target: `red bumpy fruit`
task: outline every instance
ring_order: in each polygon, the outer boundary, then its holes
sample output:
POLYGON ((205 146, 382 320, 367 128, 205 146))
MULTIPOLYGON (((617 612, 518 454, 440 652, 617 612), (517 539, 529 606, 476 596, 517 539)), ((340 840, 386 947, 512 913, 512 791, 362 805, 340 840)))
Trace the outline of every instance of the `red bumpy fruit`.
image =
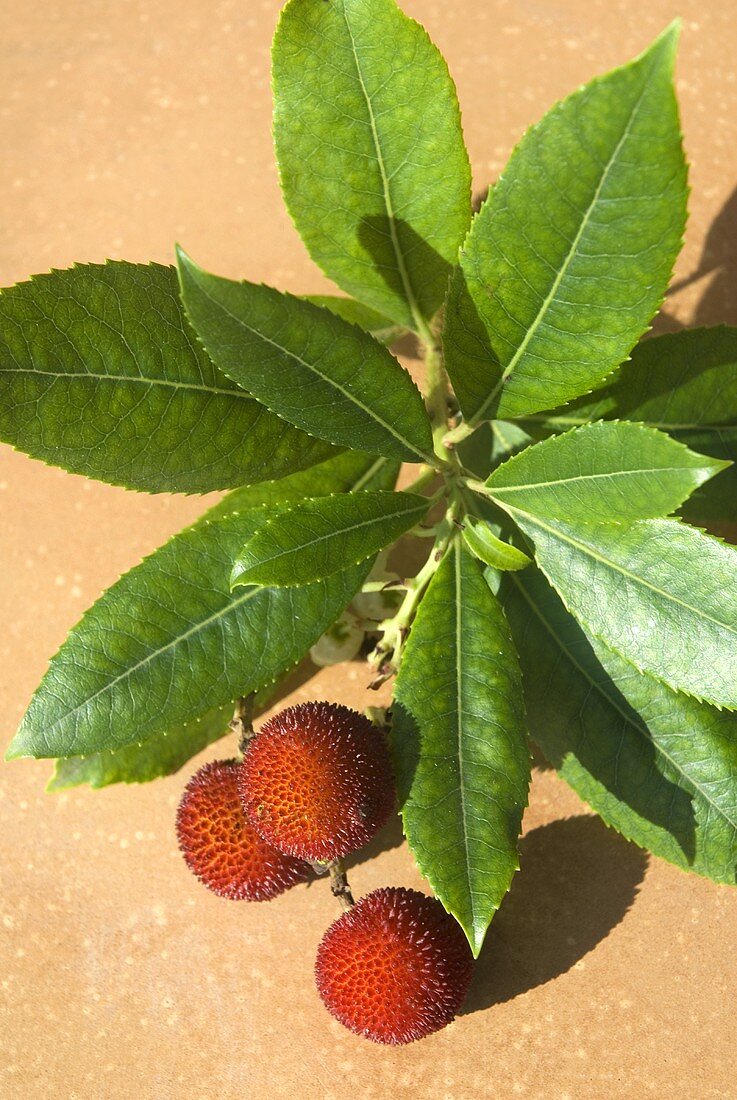
POLYGON ((330 926, 319 947, 316 964, 316 981, 321 998, 332 1015, 349 1029, 378 1043, 403 1044, 426 1036, 450 1023, 463 1003, 472 975, 473 956, 461 928, 437 900, 406 888, 381 888, 366 896, 330 926))
POLYGON ((310 874, 309 866, 278 851, 262 839, 247 822, 238 790, 239 760, 226 760, 207 764, 194 774, 187 785, 179 807, 176 826, 179 843, 187 865, 202 883, 217 894, 231 899, 259 901, 271 899, 297 883, 304 881, 310 874))
POLYGON ((395 798, 390 758, 383 732, 375 728, 366 717, 346 707, 324 702, 311 702, 286 709, 269 720, 248 746, 240 776, 240 790, 249 821, 265 840, 292 856, 316 862, 328 862, 364 846, 389 818, 395 798))

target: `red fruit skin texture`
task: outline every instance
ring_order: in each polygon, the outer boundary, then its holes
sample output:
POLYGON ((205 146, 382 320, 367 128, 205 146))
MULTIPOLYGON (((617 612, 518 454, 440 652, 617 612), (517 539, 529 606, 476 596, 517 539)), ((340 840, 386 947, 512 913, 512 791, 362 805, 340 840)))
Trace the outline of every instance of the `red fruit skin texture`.
POLYGON ((312 871, 309 866, 278 851, 262 839, 247 821, 238 789, 240 760, 210 762, 195 773, 185 789, 178 811, 176 825, 178 841, 188 867, 205 886, 220 896, 235 900, 262 901, 272 899, 290 887, 307 879, 312 871))
POLYGON ((363 715, 346 707, 324 702, 311 702, 289 708, 272 717, 248 746, 241 772, 240 788, 249 821, 265 840, 292 856, 315 862, 326 862, 362 848, 386 822, 395 804, 395 791, 390 757, 384 734, 363 715))
POLYGON ((472 977, 473 957, 463 931, 438 900, 406 888, 382 888, 366 896, 331 925, 318 948, 315 973, 318 990, 327 1010, 348 1029, 377 1043, 401 1045, 427 1036, 451 1023, 463 1003, 472 977))

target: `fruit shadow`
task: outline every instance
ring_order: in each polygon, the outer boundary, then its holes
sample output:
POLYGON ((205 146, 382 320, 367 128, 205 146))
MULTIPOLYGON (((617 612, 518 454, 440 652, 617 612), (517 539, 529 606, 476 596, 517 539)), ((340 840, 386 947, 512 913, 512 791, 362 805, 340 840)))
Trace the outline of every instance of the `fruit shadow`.
POLYGON ((469 995, 462 1011, 465 1015, 509 1001, 567 972, 609 934, 621 922, 634 902, 648 864, 648 855, 608 829, 594 815, 581 815, 534 828, 520 843, 521 870, 516 875, 510 891, 492 923, 476 967, 469 995))
POLYGON ((383 852, 398 848, 404 843, 404 838, 401 819, 398 813, 392 815, 387 823, 365 847, 345 858, 345 866, 348 871, 379 856, 383 852))

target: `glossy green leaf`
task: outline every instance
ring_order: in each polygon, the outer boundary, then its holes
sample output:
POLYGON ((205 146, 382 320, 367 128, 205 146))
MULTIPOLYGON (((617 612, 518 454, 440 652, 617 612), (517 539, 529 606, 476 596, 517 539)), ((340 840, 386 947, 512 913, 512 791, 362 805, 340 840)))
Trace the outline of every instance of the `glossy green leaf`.
POLYGON ((293 428, 254 401, 215 367, 198 343, 182 309, 174 268, 111 261, 104 265, 85 265, 36 277, 0 293, 0 439, 45 462, 113 484, 146 491, 206 492, 274 478, 324 460, 332 448, 293 428))
POLYGON ((406 328, 393 322, 369 307, 354 299, 330 295, 304 295, 305 300, 329 310, 341 318, 371 334, 374 339, 386 346, 393 344, 408 332, 406 328))
POLYGON ((443 302, 448 276, 471 218, 470 168, 463 140, 455 90, 445 62, 422 27, 403 14, 391 0, 290 0, 281 17, 273 45, 274 135, 283 191, 289 211, 314 260, 344 290, 402 325, 414 328, 431 317, 443 302))
MULTIPOLYGON (((304 474, 238 492, 194 525, 179 534, 120 579, 88 611, 55 656, 24 717, 7 756, 72 756, 121 748, 179 726, 243 694, 262 688, 295 664, 334 621, 358 589, 370 567, 368 562, 310 586, 289 589, 247 588, 231 593, 229 582, 232 563, 245 540, 263 523, 267 491, 273 503, 306 490, 304 474)), ((316 482, 322 490, 347 491, 376 477, 375 462, 367 456, 343 455, 316 469, 316 482)))
POLYGON ((96 790, 116 783, 143 783, 175 773, 189 760, 209 745, 223 737, 227 731, 233 712, 233 704, 228 704, 214 709, 184 725, 153 736, 141 743, 128 744, 119 749, 63 758, 56 761, 54 774, 47 787, 50 792, 60 791, 85 784, 96 790))
POLYGON ((531 559, 519 549, 509 543, 504 542, 495 535, 487 521, 469 515, 464 518, 463 538, 467 547, 476 558, 487 565, 502 571, 522 569, 531 563, 531 559))
MULTIPOLYGON (((500 420, 494 420, 489 423, 492 439, 491 461, 493 467, 515 454, 536 442, 535 437, 515 422, 500 420)), ((477 435, 484 429, 482 424, 473 435, 477 435)))
MULTIPOLYGON (((213 709, 183 725, 152 736, 143 742, 128 744, 119 749, 57 759, 53 776, 46 788, 50 793, 85 784, 97 789, 117 783, 144 783, 173 774, 200 752, 229 733, 235 705, 234 701, 213 709)), ((256 692, 253 698, 255 717, 268 707, 279 693, 283 680, 279 680, 256 692)))
POLYGON ((223 497, 221 501, 207 512, 207 518, 211 520, 238 512, 258 510, 262 520, 273 510, 313 496, 369 490, 390 490, 394 488, 401 465, 398 461, 366 455, 359 452, 346 451, 316 466, 278 480, 234 490, 223 497))
MULTIPOLYGON (((642 421, 667 432, 696 451, 737 463, 737 327, 718 326, 670 333, 644 340, 633 350, 631 360, 623 364, 604 388, 561 409, 532 419, 529 427, 561 431, 590 420, 615 418, 642 421)), ((733 467, 699 490, 683 511, 699 521, 737 520, 737 469, 733 467)))
POLYGON ((418 865, 440 899, 463 927, 475 955, 479 953, 487 928, 518 867, 517 841, 528 790, 530 765, 523 712, 518 661, 502 610, 486 583, 480 566, 458 540, 442 561, 417 612, 397 678, 393 709, 393 741, 404 830, 418 865))
POLYGON ((676 510, 692 491, 723 468, 726 463, 696 454, 666 434, 640 424, 596 422, 549 438, 512 457, 495 469, 486 482, 491 498, 503 507, 509 506, 537 516, 574 522, 624 521, 665 516, 676 510))
POLYGON ((735 883, 737 868, 737 716, 697 702, 640 673, 598 641, 592 644, 536 569, 504 578, 501 598, 520 652, 526 709, 531 735, 564 779, 613 828, 660 857, 720 882, 735 883))
POLYGON ((535 545, 537 563, 588 634, 602 641, 642 672, 648 672, 673 688, 718 706, 737 709, 737 550, 677 521, 665 519, 641 520, 626 526, 611 524, 574 524, 542 519, 515 511, 513 518, 535 545))
POLYGON ((305 584, 328 577, 370 557, 391 544, 422 520, 428 509, 429 500, 416 494, 385 492, 363 492, 359 493, 311 498, 285 510, 280 510, 255 532, 242 549, 235 562, 231 577, 232 587, 247 584, 289 586, 305 584))
POLYGON ((472 226, 450 288, 444 337, 447 367, 466 419, 515 418, 560 404, 595 387, 624 360, 661 304, 682 239, 686 208, 686 175, 672 75, 678 28, 674 24, 637 60, 591 82, 554 108, 526 134, 472 226))
POLYGON ((290 423, 332 443, 411 462, 432 460, 433 450, 430 423, 419 392, 408 373, 389 352, 366 333, 331 312, 302 299, 265 286, 226 279, 206 273, 178 249, 182 294, 189 318, 215 363, 236 383, 290 423))

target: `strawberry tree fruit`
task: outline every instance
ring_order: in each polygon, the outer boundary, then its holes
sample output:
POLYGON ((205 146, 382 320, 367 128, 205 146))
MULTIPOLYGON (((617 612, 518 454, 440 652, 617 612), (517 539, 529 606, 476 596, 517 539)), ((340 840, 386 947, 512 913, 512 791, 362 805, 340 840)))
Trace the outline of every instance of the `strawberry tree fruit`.
POLYGON ((235 900, 263 901, 271 899, 297 883, 305 881, 310 873, 309 865, 284 854, 265 842, 246 820, 238 789, 239 762, 233 760, 211 762, 198 770, 187 785, 178 810, 176 825, 179 844, 188 867, 204 885, 217 894, 235 900))
POLYGON ((321 702, 310 702, 281 711, 265 723, 258 735, 250 741, 240 770, 239 789, 250 825, 269 843, 296 858, 326 863, 363 847, 386 822, 396 802, 391 762, 383 731, 376 728, 364 715, 342 706, 321 702))
POLYGON ((349 1029, 378 1043, 398 1045, 422 1038, 450 1024, 463 1003, 472 976, 473 956, 459 927, 437 900, 407 888, 381 888, 366 896, 331 925, 320 944, 316 964, 316 980, 320 995, 329 1012, 349 1029))

